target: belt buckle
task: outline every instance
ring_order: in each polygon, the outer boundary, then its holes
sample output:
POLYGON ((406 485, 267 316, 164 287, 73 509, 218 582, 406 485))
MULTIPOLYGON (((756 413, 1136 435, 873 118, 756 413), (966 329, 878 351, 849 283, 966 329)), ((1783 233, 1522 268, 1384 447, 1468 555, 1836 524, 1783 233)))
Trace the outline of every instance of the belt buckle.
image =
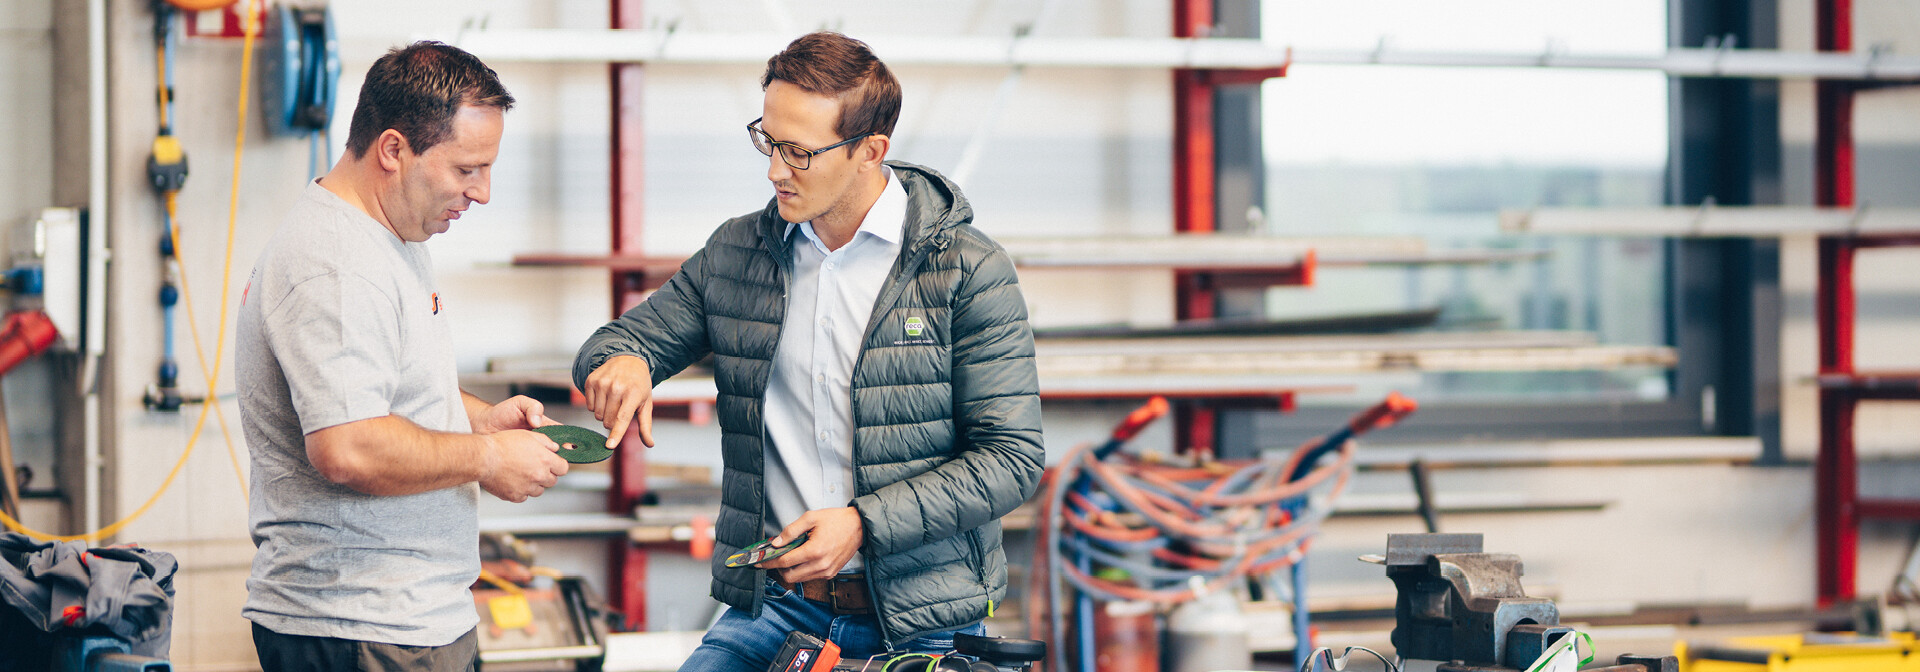
POLYGON ((845 607, 841 606, 842 586, 850 584, 855 587, 864 587, 864 575, 852 575, 845 578, 837 576, 828 578, 828 603, 834 613, 841 615, 856 615, 866 613, 872 608, 870 604, 857 607, 845 607))

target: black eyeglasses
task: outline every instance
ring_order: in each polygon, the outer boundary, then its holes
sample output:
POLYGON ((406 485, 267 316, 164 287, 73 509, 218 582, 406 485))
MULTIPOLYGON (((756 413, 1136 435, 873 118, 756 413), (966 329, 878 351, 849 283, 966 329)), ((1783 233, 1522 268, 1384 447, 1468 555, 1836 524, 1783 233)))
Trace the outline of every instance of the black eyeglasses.
POLYGON ((873 134, 868 132, 819 149, 809 149, 791 142, 775 140, 758 127, 763 119, 757 119, 746 127, 754 147, 764 155, 773 156, 777 147, 781 158, 787 165, 798 170, 805 170, 809 168, 811 158, 815 155, 859 141, 873 134))

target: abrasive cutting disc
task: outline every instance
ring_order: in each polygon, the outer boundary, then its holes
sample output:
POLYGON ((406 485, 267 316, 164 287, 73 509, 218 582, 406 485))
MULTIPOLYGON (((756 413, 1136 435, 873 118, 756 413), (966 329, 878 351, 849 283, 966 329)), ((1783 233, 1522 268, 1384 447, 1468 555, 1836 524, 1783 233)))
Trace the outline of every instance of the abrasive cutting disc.
POLYGON ((607 436, 588 428, 566 425, 551 425, 532 429, 561 445, 558 455, 570 463, 582 464, 598 462, 608 459, 614 451, 606 447, 607 436))

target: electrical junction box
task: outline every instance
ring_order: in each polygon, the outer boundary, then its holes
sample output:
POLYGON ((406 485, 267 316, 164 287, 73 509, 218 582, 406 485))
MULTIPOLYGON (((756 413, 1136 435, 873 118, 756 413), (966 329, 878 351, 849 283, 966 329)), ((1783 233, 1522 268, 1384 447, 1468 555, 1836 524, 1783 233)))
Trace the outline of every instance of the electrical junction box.
POLYGON ((7 309, 41 308, 50 318, 60 337, 55 346, 70 350, 79 348, 84 310, 85 246, 84 216, 79 208, 44 208, 35 217, 12 231, 7 242, 10 253, 10 280, 14 281, 15 304, 7 309))

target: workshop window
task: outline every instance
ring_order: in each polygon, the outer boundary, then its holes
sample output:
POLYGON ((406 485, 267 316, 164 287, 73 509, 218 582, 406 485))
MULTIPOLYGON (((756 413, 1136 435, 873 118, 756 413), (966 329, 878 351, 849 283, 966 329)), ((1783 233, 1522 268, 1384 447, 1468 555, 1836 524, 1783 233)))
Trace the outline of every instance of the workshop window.
MULTIPOLYGON (((1666 248, 1655 238, 1526 236, 1501 232, 1497 212, 1537 207, 1655 207, 1663 204, 1668 146, 1668 84, 1663 73, 1535 68, 1302 65, 1263 86, 1266 205, 1255 227, 1272 235, 1418 237, 1430 252, 1540 256, 1508 262, 1322 268, 1312 289, 1278 288, 1266 293, 1266 314, 1277 319, 1361 314, 1438 312, 1427 331, 1478 332, 1540 330, 1588 333, 1601 345, 1658 346, 1667 344, 1666 248)), ((1522 1, 1428 2, 1410 0, 1341 3, 1266 2, 1263 39, 1292 47, 1393 52, 1659 53, 1666 48, 1666 4, 1651 0, 1586 0, 1548 5, 1522 1)), ((1643 366, 1597 370, 1428 373, 1361 384, 1354 399, 1378 396, 1376 386, 1401 389, 1428 400, 1504 404, 1568 401, 1662 401, 1670 395, 1666 368, 1643 366)))

